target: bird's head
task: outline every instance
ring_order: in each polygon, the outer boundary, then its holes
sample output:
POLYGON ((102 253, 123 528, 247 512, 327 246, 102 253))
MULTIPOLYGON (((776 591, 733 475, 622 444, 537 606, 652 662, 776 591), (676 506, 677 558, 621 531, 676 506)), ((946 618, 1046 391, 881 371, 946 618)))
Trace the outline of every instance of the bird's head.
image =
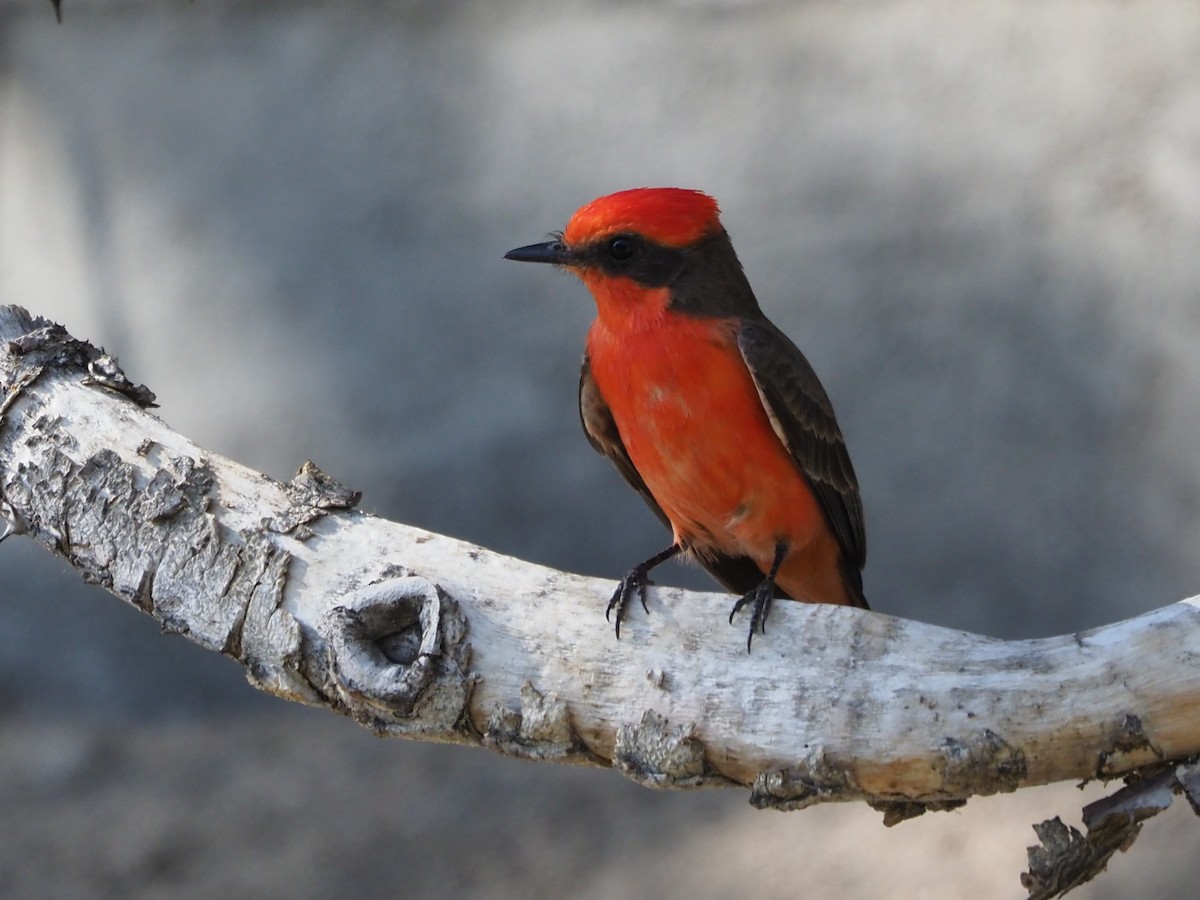
POLYGON ((677 188, 638 188, 606 195, 589 202, 574 213, 564 230, 549 241, 511 250, 504 258, 519 261, 548 263, 570 269, 584 281, 596 300, 602 318, 615 313, 661 311, 670 306, 702 314, 721 314, 701 289, 700 295, 693 289, 714 276, 724 283, 716 306, 727 306, 725 299, 732 298, 741 313, 746 310, 746 296, 752 309, 757 308, 720 220, 716 200, 699 191, 677 188))
POLYGON ((721 228, 718 205, 714 199, 698 191, 678 188, 636 188, 597 198, 575 212, 563 233, 564 240, 571 246, 609 243, 626 235, 666 247, 679 249, 696 243, 719 232, 721 228))

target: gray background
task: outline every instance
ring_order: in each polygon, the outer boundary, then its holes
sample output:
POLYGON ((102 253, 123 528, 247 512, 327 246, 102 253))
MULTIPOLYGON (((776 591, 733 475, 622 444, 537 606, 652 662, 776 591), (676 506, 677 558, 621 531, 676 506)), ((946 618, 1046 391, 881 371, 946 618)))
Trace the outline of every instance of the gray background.
MULTIPOLYGON (((1189 596, 1200 586, 1200 467, 1196 463, 1200 408, 1200 8, 1189 2, 731 2, 391 3, 71 2, 59 28, 45 2, 0 0, 0 302, 17 302, 106 347, 159 395, 164 420, 210 449, 284 479, 306 458, 363 492, 365 509, 554 566, 614 577, 662 545, 661 527, 583 440, 574 406, 578 361, 592 303, 570 277, 500 260, 506 249, 540 239, 591 197, 628 186, 672 184, 713 193, 765 310, 807 352, 834 399, 862 484, 870 535, 866 590, 876 610, 1005 637, 1044 635, 1102 624, 1189 596)), ((1016 896, 1030 824, 1095 797, 1066 786, 971 803, 966 810, 883 830, 877 813, 850 807, 782 816, 749 810, 742 794, 652 794, 611 774, 514 763, 477 751, 377 741, 344 721, 256 696, 231 662, 203 653, 73 576, 59 561, 17 538, 0 548, 0 895, 38 897, 333 896, 354 891, 396 896, 1016 896)), ((1194 891, 1197 828, 1176 811, 1081 897, 1168 896, 1194 891)), ((663 575, 696 587, 706 580, 679 567, 663 575)), ((597 640, 612 639, 597 609, 597 640)))

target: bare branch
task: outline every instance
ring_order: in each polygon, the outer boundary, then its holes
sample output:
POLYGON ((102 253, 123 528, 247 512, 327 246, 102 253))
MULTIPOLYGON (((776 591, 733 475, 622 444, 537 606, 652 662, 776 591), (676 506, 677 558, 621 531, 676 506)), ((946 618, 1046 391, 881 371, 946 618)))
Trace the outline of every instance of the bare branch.
MULTIPOLYGON (((69 561, 81 574, 198 643, 240 660, 255 686, 288 699, 331 707, 384 734, 485 746, 509 755, 614 767, 642 783, 668 789, 744 785, 756 805, 791 810, 826 801, 864 800, 883 810, 889 825, 929 809, 950 809, 971 797, 1067 779, 1115 778, 1152 766, 1171 773, 1170 788, 1192 794, 1190 770, 1163 766, 1200 755, 1200 612, 1194 599, 1089 632, 1037 640, 1003 641, 849 608, 783 603, 751 656, 725 620, 727 597, 662 588, 651 593, 651 616, 633 615, 617 642, 602 618, 613 584, 545 568, 353 510, 358 497, 309 464, 285 484, 201 449, 143 409, 154 395, 124 379, 113 359, 14 307, 0 308, 1 376, 0 489, 10 532, 24 532, 69 561)), ((1030 889, 1043 890, 1060 857, 1079 843, 1047 824, 1042 830, 1055 856, 1031 862, 1030 889)), ((1120 792, 1111 802, 1134 825, 1161 804, 1162 790, 1131 812, 1120 792)), ((1125 834, 1088 851, 1093 862, 1128 842, 1125 834)), ((1109 817, 1088 822, 1091 832, 1111 835, 1109 817)))

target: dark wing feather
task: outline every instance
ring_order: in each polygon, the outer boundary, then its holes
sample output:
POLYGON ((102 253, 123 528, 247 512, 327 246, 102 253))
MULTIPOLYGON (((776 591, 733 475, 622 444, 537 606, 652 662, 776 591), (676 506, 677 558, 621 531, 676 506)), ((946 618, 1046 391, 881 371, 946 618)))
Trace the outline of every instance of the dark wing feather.
POLYGON ((811 487, 841 549, 847 582, 852 594, 865 606, 861 584, 861 572, 866 556, 864 515, 856 477, 829 398, 808 361, 790 339, 765 318, 745 318, 738 333, 738 344, 773 426, 811 487))
MULTIPOLYGON (((589 357, 585 354, 582 365, 579 388, 580 419, 586 436, 595 450, 608 458, 622 476, 638 493, 664 525, 671 528, 669 520, 649 490, 627 453, 610 409, 600 393, 591 374, 589 357)), ((748 556, 734 557, 710 554, 696 558, 720 583, 734 593, 743 594, 752 590, 763 580, 764 574, 748 556)), ((787 597, 780 589, 776 595, 787 597)))

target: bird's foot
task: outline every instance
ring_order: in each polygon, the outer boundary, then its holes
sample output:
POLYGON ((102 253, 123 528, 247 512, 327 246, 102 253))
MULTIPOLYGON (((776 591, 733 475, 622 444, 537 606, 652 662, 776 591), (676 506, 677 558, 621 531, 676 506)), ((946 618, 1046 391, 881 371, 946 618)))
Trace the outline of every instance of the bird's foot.
POLYGON ((621 579, 606 608, 606 620, 612 621, 612 612, 616 609, 615 624, 615 633, 618 640, 620 636, 620 627, 630 602, 635 596, 639 599, 644 610, 649 613, 647 602, 647 587, 653 584, 648 575, 648 570, 641 565, 631 570, 621 579))
POLYGON ((733 606, 729 618, 731 625, 736 614, 746 605, 752 605, 752 610, 747 641, 747 653, 751 651, 752 640, 756 632, 765 633, 765 625, 775 590, 774 579, 764 579, 757 587, 744 595, 733 606))
POLYGON ((611 614, 616 608, 615 632, 618 639, 620 635, 620 626, 632 597, 637 596, 644 610, 649 613, 647 602, 647 587, 654 583, 648 577, 650 571, 658 565, 682 552, 684 548, 679 544, 674 544, 632 569, 622 578, 606 609, 606 620, 611 621, 611 614))
POLYGON ((747 652, 750 653, 753 637, 756 631, 765 634, 765 624, 776 589, 776 577, 788 552, 788 546, 781 542, 776 545, 773 562, 767 576, 753 589, 738 600, 731 611, 729 620, 732 625, 734 616, 747 604, 753 604, 747 642, 747 652))

